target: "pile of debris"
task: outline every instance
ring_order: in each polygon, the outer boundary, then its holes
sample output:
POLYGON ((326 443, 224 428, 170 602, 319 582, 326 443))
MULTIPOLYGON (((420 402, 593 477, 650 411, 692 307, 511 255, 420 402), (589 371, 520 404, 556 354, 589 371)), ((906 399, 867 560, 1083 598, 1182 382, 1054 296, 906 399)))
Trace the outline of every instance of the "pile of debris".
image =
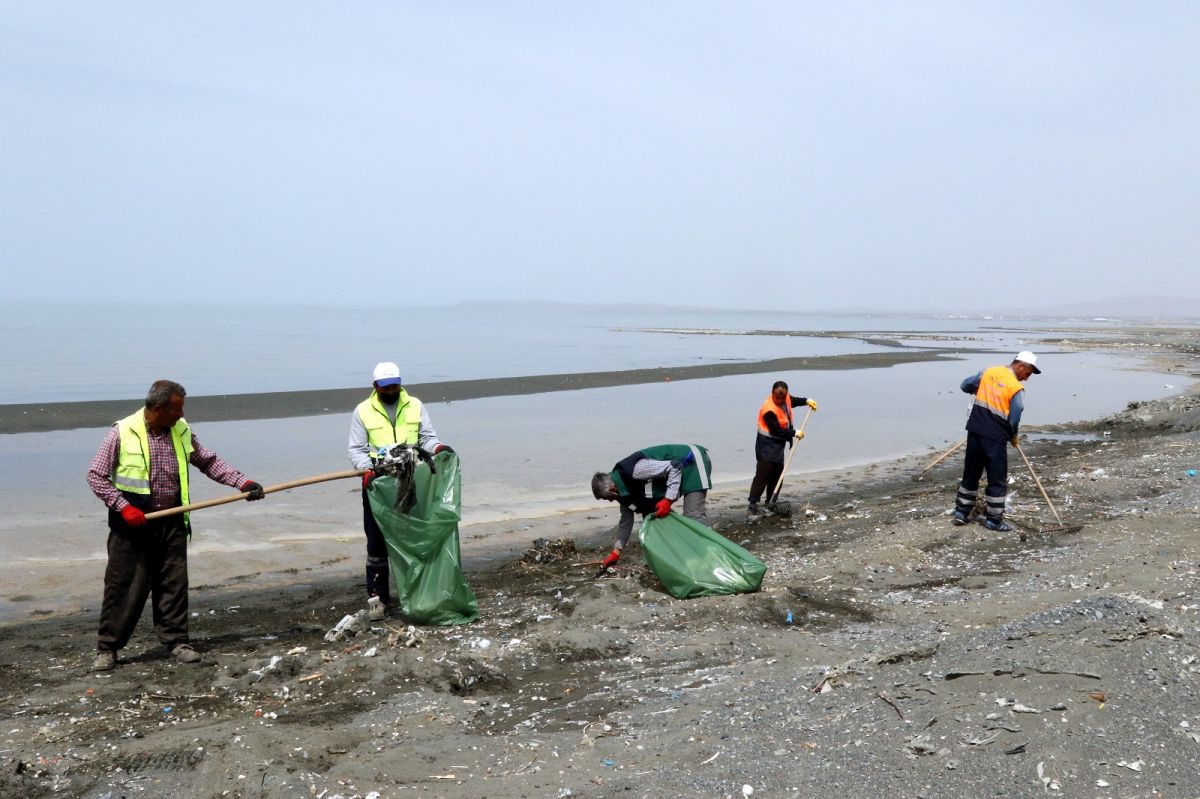
POLYGON ((569 559, 575 556, 578 552, 573 539, 556 539, 538 538, 533 541, 533 546, 523 554, 522 561, 529 563, 551 563, 569 559))

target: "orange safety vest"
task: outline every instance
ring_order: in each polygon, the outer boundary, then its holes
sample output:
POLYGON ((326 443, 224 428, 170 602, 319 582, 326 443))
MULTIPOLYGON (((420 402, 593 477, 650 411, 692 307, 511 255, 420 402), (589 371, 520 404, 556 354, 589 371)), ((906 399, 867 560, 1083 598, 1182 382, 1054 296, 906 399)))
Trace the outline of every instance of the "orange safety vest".
POLYGON ((775 403, 773 395, 769 395, 759 410, 757 418, 758 430, 763 436, 770 436, 770 430, 765 421, 765 414, 770 413, 775 414, 779 420, 781 410, 784 418, 780 420, 780 427, 786 429, 793 426, 793 414, 790 394, 785 401, 787 406, 781 407, 775 403))
POLYGON ((997 366, 989 368, 982 373, 978 390, 975 395, 974 405, 982 410, 988 411, 1002 419, 1007 423, 1010 411, 1012 397, 1025 388, 1009 366, 997 366))

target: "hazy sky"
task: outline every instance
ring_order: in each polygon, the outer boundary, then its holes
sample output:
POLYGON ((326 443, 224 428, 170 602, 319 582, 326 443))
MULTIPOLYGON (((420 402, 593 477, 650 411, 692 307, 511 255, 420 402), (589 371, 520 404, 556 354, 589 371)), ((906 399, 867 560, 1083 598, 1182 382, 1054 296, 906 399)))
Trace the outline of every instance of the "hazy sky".
POLYGON ((0 19, 0 254, 6 299, 178 299, 359 304, 369 308, 491 299, 655 302, 803 310, 853 306, 980 309, 1078 301, 1130 293, 1200 297, 1200 4, 1193 2, 780 2, 288 3, 8 2, 0 19))

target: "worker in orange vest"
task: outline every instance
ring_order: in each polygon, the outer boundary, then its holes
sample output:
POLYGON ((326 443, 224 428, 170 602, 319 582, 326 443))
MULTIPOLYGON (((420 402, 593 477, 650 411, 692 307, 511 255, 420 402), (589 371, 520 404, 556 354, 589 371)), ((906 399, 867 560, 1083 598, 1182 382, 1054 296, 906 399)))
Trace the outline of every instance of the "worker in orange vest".
POLYGON ((985 526, 992 531, 1011 532, 1011 526, 1004 521, 1007 490, 1007 447, 1009 443, 1016 445, 1019 426, 1024 407, 1024 382, 1033 374, 1042 373, 1036 364, 1036 356, 1028 350, 1017 354, 1009 365, 991 367, 964 380, 960 389, 965 393, 973 394, 975 398, 966 427, 968 432, 963 475, 958 489, 952 523, 957 526, 973 521, 972 514, 982 473, 987 473, 985 526))
POLYGON ((747 521, 755 521, 765 516, 775 515, 773 508, 773 498, 769 496, 784 471, 784 448, 803 438, 803 432, 795 430, 793 408, 804 405, 816 412, 818 405, 815 399, 790 395, 787 383, 783 381, 775 381, 770 394, 759 409, 757 417, 757 434, 755 447, 756 463, 756 472, 751 484, 748 500, 747 521), (759 502, 765 489, 768 493, 768 502, 760 507, 759 502))

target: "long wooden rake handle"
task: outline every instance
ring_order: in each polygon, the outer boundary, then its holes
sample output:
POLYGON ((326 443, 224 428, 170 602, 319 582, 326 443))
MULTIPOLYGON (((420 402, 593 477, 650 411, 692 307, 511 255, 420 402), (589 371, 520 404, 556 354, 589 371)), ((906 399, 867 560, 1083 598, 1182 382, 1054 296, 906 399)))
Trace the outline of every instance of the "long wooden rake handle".
POLYGON ((955 452, 965 444, 968 439, 964 439, 955 444, 950 448, 941 454, 932 461, 918 473, 918 477, 922 475, 947 458, 955 452))
MULTIPOLYGON (((160 510, 145 514, 145 519, 150 520, 243 500, 248 496, 250 492, 240 492, 236 494, 181 506, 160 510)), ((341 479, 346 479, 364 474, 362 470, 348 470, 346 471, 323 474, 270 486, 263 489, 264 495, 307 485, 341 479)))
POLYGON ((1055 518, 1057 523, 1062 526, 1062 520, 1050 499, 1030 461, 1024 452, 1019 443, 1014 443, 1015 447, 1020 454, 1043 497, 1055 518))
MULTIPOLYGON (((772 498, 777 498, 781 488, 783 480, 798 447, 798 441, 794 441, 792 445, 791 450, 786 461, 783 469, 771 495, 772 498)), ((797 433, 798 434, 803 432, 809 418, 814 411, 810 406, 797 433)))

